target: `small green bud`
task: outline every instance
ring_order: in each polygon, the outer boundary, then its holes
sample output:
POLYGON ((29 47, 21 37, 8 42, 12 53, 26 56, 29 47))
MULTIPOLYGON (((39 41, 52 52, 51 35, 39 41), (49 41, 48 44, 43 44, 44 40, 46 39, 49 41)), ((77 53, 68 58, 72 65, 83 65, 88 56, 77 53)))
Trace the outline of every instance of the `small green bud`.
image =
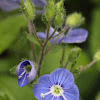
POLYGON ((56 4, 56 13, 55 18, 54 22, 55 20, 55 25, 58 26, 60 26, 62 24, 64 17, 64 11, 63 4, 63 0, 62 0, 56 4))
POLYGON ((48 0, 46 5, 45 14, 47 20, 50 21, 52 20, 55 14, 55 11, 56 9, 54 0, 48 0))
POLYGON ((21 0, 20 4, 22 7, 22 9, 26 17, 30 20, 34 19, 35 15, 35 10, 34 6, 31 2, 31 0, 26 0, 25 4, 24 1, 25 0, 21 0))
POLYGON ((62 16, 63 16, 61 12, 58 10, 56 12, 55 20, 55 24, 56 26, 60 26, 62 23, 62 16))
POLYGON ((74 62, 75 62, 77 58, 78 58, 81 51, 82 50, 78 47, 75 47, 75 48, 71 50, 71 51, 68 55, 68 61, 73 63, 74 62))
POLYGON ((72 27, 75 27, 80 25, 84 22, 85 18, 83 17, 81 13, 74 12, 76 13, 73 13, 69 15, 68 16, 66 20, 66 24, 67 24, 72 27))
POLYGON ((97 52, 96 53, 94 56, 94 60, 99 61, 100 61, 100 50, 97 52))

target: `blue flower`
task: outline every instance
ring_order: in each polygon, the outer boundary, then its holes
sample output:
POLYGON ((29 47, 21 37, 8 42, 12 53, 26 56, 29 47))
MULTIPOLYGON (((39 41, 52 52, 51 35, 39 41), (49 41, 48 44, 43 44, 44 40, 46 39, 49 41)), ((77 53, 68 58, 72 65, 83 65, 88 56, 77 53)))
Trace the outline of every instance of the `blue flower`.
POLYGON ((38 84, 36 84, 33 88, 33 93, 36 99, 39 100, 79 100, 79 91, 77 87, 74 82, 74 78, 71 72, 68 70, 64 68, 59 68, 57 69, 50 74, 47 74, 40 77, 39 80, 38 84))
POLYGON ((23 87, 29 83, 33 80, 34 80, 34 79, 36 75, 36 70, 34 66, 33 62, 32 62, 29 60, 25 60, 21 62, 17 67, 16 72, 18 77, 18 81, 19 87, 23 87))
MULTIPOLYGON (((5 11, 11 11, 20 7, 19 4, 19 2, 22 0, 0 0, 0 8, 5 11)), ((35 6, 36 7, 44 8, 43 7, 45 6, 46 2, 45 0, 31 0, 35 6)), ((43 8, 42 10, 36 10, 37 13, 40 14, 44 12, 43 8)))
MULTIPOLYGON (((70 30, 67 34, 62 35, 59 40, 58 40, 56 44, 63 42, 64 43, 81 43, 85 41, 86 41, 86 40, 88 36, 88 31, 82 28, 78 28, 70 30)), ((47 38, 46 37, 46 31, 45 33, 41 32, 38 32, 38 36, 43 39, 47 38)), ((49 33, 49 36, 51 36, 54 30, 51 26, 49 33)), ((56 39, 58 37, 56 37, 52 39, 50 41, 52 44, 56 39)), ((57 30, 53 36, 57 35, 58 34, 57 30)))

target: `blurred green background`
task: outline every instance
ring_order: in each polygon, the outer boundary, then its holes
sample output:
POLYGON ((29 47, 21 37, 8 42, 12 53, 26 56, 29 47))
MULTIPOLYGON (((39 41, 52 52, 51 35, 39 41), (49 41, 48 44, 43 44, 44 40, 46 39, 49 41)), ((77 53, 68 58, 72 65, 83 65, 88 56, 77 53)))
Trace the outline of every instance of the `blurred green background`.
MULTIPOLYGON (((27 29, 27 22, 24 16, 22 15, 21 10, 17 10, 10 12, 4 12, 0 9, 0 100, 36 100, 33 95, 31 85, 28 85, 22 88, 18 87, 17 77, 13 75, 10 73, 10 69, 19 63, 23 59, 28 59, 33 60, 32 53, 30 45, 30 43, 26 37, 27 36, 23 33, 28 30, 27 29)), ((86 19, 85 24, 80 27, 82 27, 86 28, 89 32, 89 36, 86 42, 81 44, 77 44, 77 46, 81 47, 83 50, 78 60, 77 65, 77 66, 81 65, 85 66, 91 61, 92 61, 94 55, 100 48, 100 0, 65 0, 65 6, 67 14, 71 13, 76 11, 81 12, 86 19)), ((97 63, 94 65, 89 69, 81 73, 76 79, 76 83, 79 89, 80 93, 80 100, 100 100, 100 63, 97 63)), ((61 46, 56 46, 46 55, 44 59, 42 71, 42 75, 48 73, 49 73, 58 67, 59 67, 59 63, 61 56, 62 50, 61 46)), ((40 18, 42 16, 39 16, 41 15, 37 16, 34 22, 35 22, 35 26, 37 27, 37 31, 44 30, 43 23, 40 18)), ((66 55, 67 55, 70 49, 73 48, 76 44, 74 45, 67 45, 66 48, 66 55)), ((40 51, 40 50, 39 46, 35 45, 37 54, 39 57, 40 51)))

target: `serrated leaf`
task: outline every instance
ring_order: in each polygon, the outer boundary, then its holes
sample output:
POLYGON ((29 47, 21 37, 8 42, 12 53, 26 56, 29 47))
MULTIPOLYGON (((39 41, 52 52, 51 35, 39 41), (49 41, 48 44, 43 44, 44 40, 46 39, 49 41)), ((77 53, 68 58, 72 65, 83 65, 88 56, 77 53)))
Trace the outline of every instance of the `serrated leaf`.
POLYGON ((15 40, 17 36, 18 33, 19 35, 20 29, 20 28, 26 25, 26 21, 23 15, 19 15, 17 16, 10 16, 5 19, 4 18, 1 22, 0 20, 0 54, 4 51, 9 48, 9 47, 15 40))

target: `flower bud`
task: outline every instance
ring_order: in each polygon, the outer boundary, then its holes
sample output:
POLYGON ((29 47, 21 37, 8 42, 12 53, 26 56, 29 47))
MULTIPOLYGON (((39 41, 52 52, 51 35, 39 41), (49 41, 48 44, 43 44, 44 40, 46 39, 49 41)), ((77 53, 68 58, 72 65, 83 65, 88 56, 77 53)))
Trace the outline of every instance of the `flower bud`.
POLYGON ((22 7, 22 9, 26 17, 30 20, 34 19, 35 15, 35 10, 34 6, 31 2, 31 0, 25 0, 25 2, 24 4, 24 0, 22 0, 20 3, 20 4, 22 7))
POLYGON ((68 16, 66 20, 66 24, 67 24, 72 27, 75 27, 80 25, 84 22, 85 18, 83 17, 81 13, 74 12, 76 13, 73 13, 69 15, 68 16))
POLYGON ((100 50, 97 52, 96 53, 94 56, 94 60, 99 61, 100 61, 100 50))
POLYGON ((55 20, 55 25, 58 26, 60 26, 62 24, 64 17, 64 11, 63 4, 63 0, 62 0, 56 4, 56 13, 55 18, 54 22, 55 20))
POLYGON ((45 16, 48 21, 51 21, 54 16, 55 12, 55 7, 56 9, 54 0, 48 0, 47 5, 46 3, 45 16))
POLYGON ((78 47, 75 47, 75 48, 71 50, 71 51, 68 55, 68 61, 73 63, 74 62, 75 62, 77 58, 78 58, 81 51, 82 50, 78 47))

